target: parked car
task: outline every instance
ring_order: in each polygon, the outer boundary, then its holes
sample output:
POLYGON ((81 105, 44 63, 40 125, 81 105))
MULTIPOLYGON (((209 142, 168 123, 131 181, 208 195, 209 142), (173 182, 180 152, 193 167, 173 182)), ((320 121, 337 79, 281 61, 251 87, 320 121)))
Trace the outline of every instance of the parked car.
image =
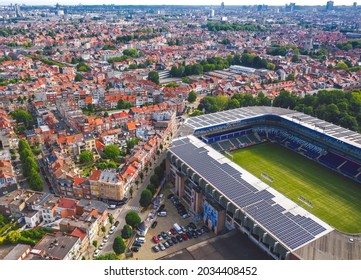
POLYGON ((163 205, 159 205, 161 206, 159 207, 157 212, 162 212, 164 210, 165 206, 165 204, 161 204, 163 205))
POLYGON ((177 235, 176 237, 178 242, 182 242, 183 240, 183 239, 181 235, 177 235))
POLYGON ((186 234, 189 239, 192 239, 193 237, 192 233, 189 231, 187 231, 186 234))
POLYGON ((98 250, 102 250, 104 247, 105 243, 102 243, 98 248, 98 250))
POLYGON ((100 251, 98 250, 96 250, 93 255, 94 259, 95 258, 99 255, 100 251))
POLYGON ((133 252, 139 252, 139 247, 132 247, 131 250, 133 252))
POLYGON ((164 245, 161 243, 158 244, 158 245, 161 251, 164 251, 166 249, 164 245))
POLYGON ((183 240, 187 240, 188 238, 187 234, 186 233, 182 233, 184 234, 181 234, 183 240))
POLYGON ((168 241, 167 241, 162 244, 166 247, 164 248, 169 248, 170 246, 168 243, 168 241))
POLYGON ((206 226, 202 226, 201 229, 202 229, 207 233, 211 232, 210 231, 208 227, 206 226))
POLYGON ((174 244, 172 240, 173 239, 168 239, 167 242, 169 245, 169 246, 173 246, 174 244))
POLYGON ((159 241, 162 241, 163 239, 162 235, 160 234, 159 233, 157 237, 159 241))
POLYGON ((174 235, 178 234, 177 233, 175 229, 174 228, 170 228, 170 232, 174 235))
POLYGON ((115 230, 114 229, 110 229, 109 232, 109 234, 113 234, 115 230))
POLYGON ((142 243, 142 244, 146 242, 146 241, 145 237, 137 237, 136 240, 138 242, 142 243))
POLYGON ((156 245, 152 247, 155 252, 159 252, 159 247, 160 246, 156 245))
POLYGON ((160 217, 166 217, 167 216, 167 212, 165 211, 160 211, 162 212, 158 212, 157 215, 160 217))
POLYGON ((157 236, 153 236, 152 239, 155 243, 159 243, 159 238, 158 240, 157 236))
POLYGON ((171 236, 171 239, 173 243, 173 244, 177 244, 178 242, 177 238, 173 236, 172 238, 171 236))
POLYGON ((168 195, 167 198, 170 199, 174 197, 174 193, 173 195, 172 193, 168 195))
POLYGON ((103 240, 103 242, 108 242, 109 238, 109 235, 106 235, 103 240))
POLYGON ((151 228, 153 228, 154 229, 157 225, 158 224, 157 221, 154 221, 151 226, 151 228))
POLYGON ((189 225, 191 228, 196 229, 197 228, 196 225, 192 222, 190 222, 189 225))
POLYGON ((160 233, 161 235, 164 239, 168 237, 167 233, 166 233, 163 231, 160 233))
POLYGON ((135 241, 133 244, 134 247, 141 247, 142 245, 142 243, 135 241))
POLYGON ((119 224, 119 221, 116 221, 114 225, 116 228, 119 224))

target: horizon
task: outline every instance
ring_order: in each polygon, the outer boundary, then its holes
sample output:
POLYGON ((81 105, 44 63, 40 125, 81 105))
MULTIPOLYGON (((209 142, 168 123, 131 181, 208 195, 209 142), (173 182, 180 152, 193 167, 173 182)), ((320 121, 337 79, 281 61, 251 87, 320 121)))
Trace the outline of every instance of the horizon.
MULTIPOLYGON (((197 1, 186 0, 178 4, 180 1, 158 0, 148 1, 140 0, 136 0, 130 1, 133 3, 120 3, 122 4, 114 3, 117 1, 111 0, 105 0, 101 2, 93 0, 88 0, 86 4, 81 1, 76 4, 71 0, 60 1, 54 0, 50 1, 42 0, 35 0, 9 1, 5 0, 1 6, 8 6, 16 4, 30 6, 55 6, 57 3, 61 6, 80 6, 78 5, 87 6, 112 5, 117 6, 191 6, 220 7, 222 2, 224 2, 225 7, 230 6, 254 6, 258 5, 279 6, 284 6, 287 4, 294 3, 298 6, 326 6, 327 1, 323 0, 317 0, 312 2, 312 5, 310 5, 310 1, 305 0, 301 1, 296 1, 274 0, 268 1, 260 0, 252 1, 250 0, 246 1, 240 5, 238 0, 233 0, 229 1, 215 0, 195 0, 197 1), (163 3, 165 2, 172 2, 170 3, 163 3)), ((335 6, 352 6, 355 1, 354 0, 342 1, 333 1, 335 6)))

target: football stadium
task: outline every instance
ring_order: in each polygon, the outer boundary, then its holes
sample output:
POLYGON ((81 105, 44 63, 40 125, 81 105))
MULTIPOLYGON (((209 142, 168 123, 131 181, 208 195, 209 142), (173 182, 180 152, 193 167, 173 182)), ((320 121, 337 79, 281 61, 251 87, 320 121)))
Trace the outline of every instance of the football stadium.
POLYGON ((181 196, 195 217, 201 219, 217 234, 227 230, 239 230, 275 259, 361 259, 361 135, 357 133, 302 113, 287 109, 272 107, 245 107, 186 119, 179 130, 180 136, 174 140, 167 152, 167 172, 174 184, 176 195, 181 196))

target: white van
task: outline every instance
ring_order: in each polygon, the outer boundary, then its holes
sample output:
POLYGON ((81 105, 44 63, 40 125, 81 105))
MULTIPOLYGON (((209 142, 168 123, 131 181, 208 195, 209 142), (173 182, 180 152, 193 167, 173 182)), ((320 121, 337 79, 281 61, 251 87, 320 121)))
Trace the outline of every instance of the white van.
POLYGON ((176 231, 178 234, 182 234, 183 232, 180 226, 176 223, 173 225, 173 227, 176 231))
POLYGON ((145 243, 146 241, 145 237, 138 237, 137 236, 136 241, 141 243, 145 243))
POLYGON ((117 206, 115 204, 109 205, 108 209, 109 208, 110 209, 116 209, 117 206))

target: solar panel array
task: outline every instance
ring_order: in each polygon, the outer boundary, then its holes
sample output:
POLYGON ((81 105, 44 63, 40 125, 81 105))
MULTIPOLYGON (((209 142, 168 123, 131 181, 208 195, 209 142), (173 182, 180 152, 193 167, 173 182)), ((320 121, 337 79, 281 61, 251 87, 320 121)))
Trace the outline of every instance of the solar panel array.
MULTIPOLYGON (((267 114, 272 114, 287 118, 297 123, 309 126, 314 129, 318 128, 320 130, 325 134, 340 140, 345 141, 357 147, 361 147, 361 136, 360 134, 327 122, 302 113, 282 108, 272 107, 255 106, 253 107, 246 107, 199 116, 187 119, 184 125, 193 130, 201 129, 223 124, 244 120, 248 118, 261 116, 267 114)), ((186 135, 184 132, 182 135, 186 135)))
POLYGON ((197 173, 242 209, 251 216, 270 233, 292 250, 314 239, 316 235, 320 234, 327 229, 309 217, 295 216, 287 211, 273 200, 274 196, 267 189, 259 190, 242 178, 242 173, 238 170, 228 163, 221 163, 210 156, 208 150, 203 147, 197 147, 187 138, 174 140, 172 148, 168 149, 184 162, 197 173))

